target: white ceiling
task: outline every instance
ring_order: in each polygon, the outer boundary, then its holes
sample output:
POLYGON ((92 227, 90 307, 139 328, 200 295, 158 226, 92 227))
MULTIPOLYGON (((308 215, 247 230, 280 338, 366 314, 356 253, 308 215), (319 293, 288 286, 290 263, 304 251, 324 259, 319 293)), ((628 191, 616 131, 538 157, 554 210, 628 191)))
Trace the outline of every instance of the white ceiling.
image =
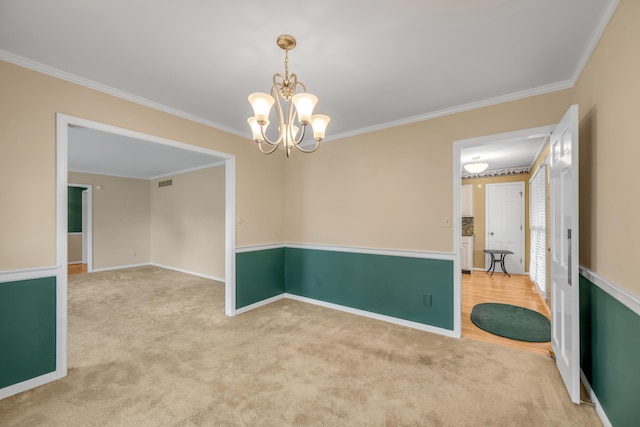
POLYGON ((619 0, 362 0, 358 1, 248 0, 243 1, 161 0, 1 0, 0 5, 0 58, 77 82, 249 138, 246 118, 253 114, 247 100, 248 93, 269 90, 274 72, 283 72, 283 52, 275 43, 277 36, 286 32, 297 37, 298 45, 290 54, 289 68, 319 99, 316 111, 331 116, 327 140, 573 86, 619 0))
POLYGON ((537 136, 533 137, 493 142, 462 149, 460 163, 462 172, 465 172, 462 168, 466 163, 473 163, 473 157, 480 157, 479 162, 488 163, 487 172, 504 169, 515 168, 528 168, 532 167, 542 150, 547 140, 546 136, 537 136))
POLYGON ((70 126, 69 130, 68 145, 68 169, 72 171, 144 179, 152 179, 205 168, 223 164, 224 159, 202 153, 190 151, 174 147, 82 127, 70 126))

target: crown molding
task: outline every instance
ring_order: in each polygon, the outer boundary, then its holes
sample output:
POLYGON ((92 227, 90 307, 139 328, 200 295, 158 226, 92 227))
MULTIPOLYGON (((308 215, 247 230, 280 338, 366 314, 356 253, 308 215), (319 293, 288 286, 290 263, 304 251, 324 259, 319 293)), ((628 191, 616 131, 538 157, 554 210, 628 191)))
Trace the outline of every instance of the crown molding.
POLYGON ((578 80, 603 34, 619 3, 619 0, 610 0, 603 16, 597 27, 594 30, 590 38, 578 64, 571 80, 571 86, 574 87, 578 80))
POLYGON ((76 75, 23 57, 0 49, 0 59, 10 63, 76 84, 144 106, 179 117, 222 131, 247 139, 247 135, 229 127, 218 123, 147 99, 76 75))
POLYGON ((463 112, 535 96, 553 92, 573 88, 573 83, 569 80, 563 81, 509 94, 461 105, 407 118, 358 129, 333 135, 324 139, 323 143, 354 136, 377 131, 396 127, 463 112))
MULTIPOLYGON (((422 114, 402 119, 331 135, 323 140, 323 143, 410 124, 431 119, 504 103, 566 89, 573 88, 583 71, 605 30, 619 3, 619 0, 610 0, 605 13, 592 34, 571 79, 516 92, 422 114)), ((0 59, 30 69, 80 85, 179 117, 247 139, 252 139, 245 133, 216 122, 149 100, 55 68, 11 53, 0 49, 0 59)))

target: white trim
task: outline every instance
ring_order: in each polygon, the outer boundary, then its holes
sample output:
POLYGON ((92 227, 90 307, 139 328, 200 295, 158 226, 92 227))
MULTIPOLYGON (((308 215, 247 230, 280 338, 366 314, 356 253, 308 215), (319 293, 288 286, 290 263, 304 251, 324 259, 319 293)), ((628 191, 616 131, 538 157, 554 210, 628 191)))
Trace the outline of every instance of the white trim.
POLYGON ((607 416, 589 382, 586 377, 584 373, 581 368, 580 372, 580 376, 585 389, 589 395, 591 400, 594 405, 596 411, 604 427, 613 427, 607 416))
POLYGON ((328 251, 339 252, 357 253, 362 254, 379 255, 405 257, 413 258, 432 259, 446 260, 453 261, 455 253, 435 252, 418 251, 412 250, 380 249, 358 247, 336 246, 310 244, 292 243, 287 243, 283 246, 291 248, 328 251))
POLYGON ((575 84, 572 80, 568 80, 563 81, 530 89, 488 99, 461 105, 394 121, 384 123, 329 136, 323 140, 323 143, 363 134, 396 127, 449 115, 517 100, 548 93, 572 88, 575 84))
POLYGON ((225 163, 225 281, 225 315, 234 317, 236 308, 236 257, 235 253, 236 239, 236 160, 235 156, 229 156, 225 163))
POLYGON ((358 309, 332 303, 317 300, 292 294, 286 293, 285 292, 284 297, 290 299, 320 306, 356 315, 386 322, 415 329, 455 338, 457 337, 454 331, 433 326, 406 320, 358 309))
POLYGON ((286 298, 286 294, 280 294, 275 296, 252 304, 241 308, 236 310, 236 315, 242 314, 255 309, 272 303, 286 298))
POLYGON ((478 137, 455 141, 455 143, 459 143, 461 149, 468 148, 481 145, 485 145, 493 143, 516 142, 516 141, 528 138, 536 138, 550 135, 555 128, 556 125, 548 125, 514 131, 478 137))
POLYGON ((0 271, 0 283, 11 282, 41 278, 56 277, 61 266, 47 266, 49 267, 44 267, 24 269, 0 271))
POLYGON ((571 80, 571 87, 575 86, 586 65, 591 57, 603 34, 619 3, 619 0, 607 0, 608 4, 606 10, 597 26, 594 30, 580 59, 571 80))
POLYGON ((62 122, 60 117, 56 114, 56 264, 60 266, 56 276, 56 369, 55 374, 57 379, 67 375, 68 369, 67 341, 68 327, 68 297, 67 293, 68 279, 68 271, 67 267, 68 259, 68 144, 68 125, 62 122))
POLYGON ((71 235, 81 235, 84 233, 82 232, 69 232, 66 234, 71 235))
MULTIPOLYGON (((462 302, 461 293, 461 269, 460 267, 461 223, 460 196, 462 176, 460 160, 461 152, 463 149, 481 145, 487 145, 493 143, 501 143, 507 141, 516 141, 525 138, 533 138, 548 135, 555 129, 555 125, 547 125, 538 127, 460 140, 453 141, 453 225, 454 255, 454 329, 460 338, 461 334, 461 320, 462 315, 461 306, 462 302)), ((485 271, 485 269, 481 269, 473 268, 477 270, 485 271)))
POLYGON ((48 383, 59 379, 55 371, 27 380, 0 389, 0 400, 4 399, 11 396, 28 390, 48 383))
POLYGON ((179 268, 169 266, 152 262, 149 265, 156 267, 162 268, 179 272, 211 280, 216 281, 223 283, 226 282, 224 278, 217 277, 191 271, 179 268))
POLYGON ((236 248, 236 253, 242 253, 283 248, 289 248, 326 251, 353 253, 375 255, 393 256, 413 258, 431 259, 454 261, 454 253, 438 252, 432 252, 412 250, 383 249, 359 247, 339 246, 334 246, 319 244, 287 243, 274 243, 272 244, 265 244, 241 246, 236 248))
MULTIPOLYGON (((251 139, 248 131, 242 132, 218 123, 147 99, 55 68, 0 49, 0 59, 27 68, 104 93, 141 105, 217 129, 247 139, 251 139)), ((323 143, 372 132, 396 127, 471 110, 499 104, 529 97, 571 88, 575 85, 576 79, 559 82, 509 94, 439 110, 419 115, 332 135, 326 138, 323 143)))
POLYGON ((132 268, 148 266, 149 266, 153 265, 150 263, 137 263, 139 264, 120 265, 107 267, 97 268, 92 271, 94 272, 103 272, 117 270, 132 268))
POLYGON ((462 229, 461 193, 462 189, 461 168, 461 153, 462 143, 454 142, 453 147, 453 210, 452 227, 454 251, 453 287, 454 331, 456 339, 462 337, 462 268, 461 259, 462 229))
POLYGON ((0 271, 0 283, 5 283, 26 280, 45 278, 56 277, 56 367, 55 371, 8 386, 0 389, 0 400, 5 398, 53 381, 63 377, 67 375, 66 356, 66 299, 62 301, 61 294, 66 298, 66 286, 61 286, 62 275, 66 277, 67 270, 65 265, 63 269, 61 266, 56 266, 4 271, 0 271), (64 338, 64 345, 60 346, 60 341, 64 338), (65 323, 61 327, 60 323, 61 321, 65 323))
POLYGON ((76 75, 52 67, 0 49, 0 59, 32 70, 64 80, 122 99, 157 110, 220 130, 229 133, 248 139, 250 134, 241 132, 221 124, 147 99, 76 75))
POLYGON ((632 293, 616 284, 603 278, 594 272, 583 266, 580 266, 580 273, 586 278, 601 289, 620 303, 635 313, 640 316, 640 296, 632 294, 632 293))
POLYGON ((242 253, 258 251, 276 249, 283 248, 287 245, 283 243, 275 243, 273 244, 264 244, 252 245, 242 246, 236 247, 235 252, 238 253, 242 253))
POLYGON ((385 315, 345 306, 309 298, 288 293, 284 293, 255 303, 236 310, 236 314, 241 314, 283 299, 289 299, 320 306, 356 315, 386 322, 402 326, 437 334, 455 338, 460 338, 454 331, 433 326, 385 315))
MULTIPOLYGON (((323 142, 328 142, 377 131, 401 126, 440 117, 531 97, 562 90, 573 88, 576 84, 605 30, 618 5, 619 0, 610 0, 605 13, 592 34, 571 79, 473 102, 405 118, 328 136, 323 142)), ((235 135, 243 138, 250 139, 248 132, 240 131, 213 121, 144 98, 58 69, 4 50, 0 50, 0 59, 30 69, 74 83, 85 87, 161 111, 235 135)))

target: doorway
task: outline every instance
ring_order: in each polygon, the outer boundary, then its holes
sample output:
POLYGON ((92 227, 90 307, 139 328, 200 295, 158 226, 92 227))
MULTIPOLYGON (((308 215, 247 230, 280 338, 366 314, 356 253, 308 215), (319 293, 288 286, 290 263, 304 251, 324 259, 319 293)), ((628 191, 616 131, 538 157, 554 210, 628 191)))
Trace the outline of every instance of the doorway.
POLYGON ((92 211, 93 201, 93 186, 89 184, 83 184, 69 183, 68 202, 68 245, 67 252, 68 274, 79 274, 93 271, 93 215, 92 211), (72 202, 73 194, 73 190, 77 191, 75 203, 72 202))
MULTIPOLYGON (((224 277, 225 281, 225 315, 234 316, 236 312, 235 275, 235 220, 236 216, 235 207, 235 156, 227 153, 221 152, 105 124, 63 114, 57 112, 56 120, 56 263, 63 266, 68 264, 67 241, 67 203, 69 128, 75 126, 118 135, 143 141, 147 143, 156 144, 160 147, 167 147, 215 156, 223 160, 225 168, 225 235, 224 239, 225 267, 224 277)), ((67 293, 68 273, 66 269, 59 269, 57 276, 56 299, 57 324, 56 345, 56 375, 59 379, 67 374, 67 293)))
MULTIPOLYGON (((493 149, 498 150, 499 154, 494 159, 481 157, 481 161, 486 162, 498 169, 486 171, 482 178, 465 176, 464 184, 471 184, 474 189, 474 241, 474 268, 471 274, 463 274, 460 265, 460 250, 456 251, 454 282, 455 313, 454 324, 458 336, 462 336, 464 324, 473 306, 468 307, 468 295, 463 294, 470 286, 475 294, 482 286, 492 296, 483 295, 497 302, 528 306, 535 310, 548 313, 548 307, 535 305, 542 300, 536 295, 531 293, 532 285, 526 273, 527 264, 526 255, 526 222, 521 218, 526 216, 526 206, 520 210, 517 228, 520 235, 520 242, 514 244, 522 248, 518 251, 522 256, 522 264, 518 256, 518 266, 507 265, 507 271, 520 273, 509 278, 499 270, 492 276, 486 273, 486 256, 482 251, 488 247, 487 236, 490 231, 486 227, 487 206, 486 197, 487 185, 520 182, 517 191, 518 199, 522 190, 522 199, 526 200, 526 186, 523 182, 528 181, 528 175, 536 159, 540 157, 541 148, 531 154, 533 161, 525 165, 502 162, 519 149, 526 151, 526 146, 537 140, 540 146, 545 147, 543 142, 553 130, 554 126, 541 127, 454 142, 454 246, 461 248, 462 234, 461 193, 463 178, 463 166, 466 155, 468 161, 493 149), (519 296, 510 295, 514 288, 520 288, 522 292, 519 296), (523 302, 522 298, 529 298, 530 302, 523 302)), ((547 342, 544 352, 548 351, 549 346, 547 342)))

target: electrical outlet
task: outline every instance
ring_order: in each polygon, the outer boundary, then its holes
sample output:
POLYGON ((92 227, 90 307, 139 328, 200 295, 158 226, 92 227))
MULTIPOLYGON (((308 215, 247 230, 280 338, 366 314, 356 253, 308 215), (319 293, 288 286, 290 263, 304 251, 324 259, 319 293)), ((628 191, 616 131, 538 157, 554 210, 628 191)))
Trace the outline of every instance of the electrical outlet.
POLYGON ((432 295, 430 294, 423 294, 423 304, 426 306, 432 306, 432 295))
POLYGON ((321 282, 320 278, 318 274, 316 277, 316 286, 321 287, 322 287, 322 280, 321 282))

